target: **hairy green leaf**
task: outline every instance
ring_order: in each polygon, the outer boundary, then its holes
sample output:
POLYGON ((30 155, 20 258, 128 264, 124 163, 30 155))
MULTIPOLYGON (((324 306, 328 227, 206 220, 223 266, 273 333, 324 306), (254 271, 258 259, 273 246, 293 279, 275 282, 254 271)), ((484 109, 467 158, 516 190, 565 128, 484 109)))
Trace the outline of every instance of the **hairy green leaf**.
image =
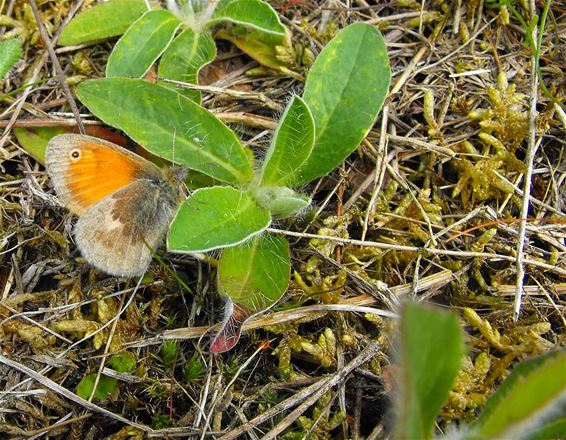
POLYGON ((133 139, 157 156, 185 165, 221 181, 233 184, 243 184, 251 180, 253 174, 249 158, 235 134, 213 115, 189 99, 169 88, 134 79, 114 78, 84 81, 77 89, 77 95, 90 111, 106 123, 124 131, 133 139))
POLYGON ((285 27, 280 22, 277 12, 267 3, 260 0, 221 0, 216 8, 209 24, 212 25, 221 22, 229 22, 255 29, 267 34, 284 35, 285 31, 285 27))
MULTIPOLYGON (((159 64, 158 73, 159 77, 194 84, 198 84, 198 74, 201 68, 212 61, 216 56, 216 46, 210 34, 206 32, 197 35, 192 29, 188 28, 178 35, 164 52, 159 64)), ((198 103, 201 101, 201 91, 178 88, 177 91, 185 96, 198 103)), ((163 85, 170 87, 174 87, 176 85, 164 82, 163 85)))
POLYGON ((401 368, 399 379, 400 394, 397 398, 398 404, 394 439, 432 439, 435 421, 452 385, 458 371, 464 351, 462 332, 456 315, 417 304, 411 303, 405 305, 402 311, 400 326, 399 347, 400 356, 398 360, 401 368))
POLYGON ((109 58, 106 69, 106 77, 128 77, 141 78, 168 46, 181 22, 178 18, 168 11, 164 10, 153 10, 147 12, 131 25, 115 46, 109 58))
POLYGON ((309 205, 311 201, 308 197, 302 195, 294 191, 287 187, 277 186, 261 186, 254 191, 254 195, 259 204, 270 211, 274 215, 281 217, 287 217, 295 214, 309 205))
MULTIPOLYGON (((524 436, 523 440, 548 440, 553 439, 566 438, 566 416, 565 416, 558 419, 545 423, 540 426, 538 426, 535 432, 531 432, 524 436)), ((563 409, 562 413, 565 414, 566 413, 563 409)))
POLYGON ((9 40, 0 41, 0 80, 2 80, 6 75, 11 67, 21 58, 22 54, 22 41, 19 39, 7 39, 9 40))
POLYGON ((259 207, 250 194, 231 187, 213 187, 196 190, 181 207, 172 223, 168 239, 168 249, 174 252, 190 253, 207 251, 240 243, 261 232, 269 226, 271 219, 269 213, 266 209, 259 207))
POLYGON ((225 249, 222 254, 218 267, 218 283, 219 291, 228 296, 237 304, 244 307, 253 314, 262 311, 274 304, 286 290, 289 281, 290 271, 290 261, 289 244, 283 237, 269 234, 260 234, 245 243, 225 249))
POLYGON ((111 0, 111 1, 100 3, 74 17, 63 30, 58 41, 60 45, 75 45, 95 42, 123 34, 127 30, 129 26, 144 14, 148 10, 145 0, 111 0))
POLYGON ((37 127, 35 128, 15 128, 14 133, 20 145, 27 153, 32 155, 35 158, 44 163, 45 161, 45 153, 47 144, 51 138, 57 135, 68 132, 66 129, 57 127, 37 127))
POLYGON ((280 121, 265 159, 262 171, 261 185, 273 185, 284 186, 297 180, 297 173, 301 166, 310 155, 314 144, 314 133, 315 129, 313 117, 306 103, 299 97, 295 95, 288 106, 280 121))
POLYGON ((566 400, 566 349, 560 351, 548 353, 536 359, 520 363, 487 402, 481 414, 472 427, 471 435, 466 437, 469 439, 529 438, 530 435, 536 435, 540 428, 552 421, 561 418, 566 400))
POLYGON ((331 171, 355 150, 372 126, 387 94, 390 81, 390 72, 385 44, 380 32, 372 26, 364 23, 355 23, 340 31, 318 56, 308 75, 303 97, 310 109, 314 118, 316 131, 314 148, 310 156, 301 169, 296 184, 304 184, 331 171))

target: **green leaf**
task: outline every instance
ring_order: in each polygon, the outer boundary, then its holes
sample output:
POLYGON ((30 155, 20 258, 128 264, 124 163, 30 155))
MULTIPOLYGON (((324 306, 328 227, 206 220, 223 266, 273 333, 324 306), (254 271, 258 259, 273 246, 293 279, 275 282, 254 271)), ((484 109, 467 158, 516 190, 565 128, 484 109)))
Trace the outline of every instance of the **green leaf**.
POLYGON ((314 133, 315 129, 313 117, 306 103, 296 95, 289 104, 282 117, 275 133, 263 165, 261 184, 283 186, 297 180, 297 172, 310 155, 314 144, 314 133))
POLYGON ((107 2, 98 4, 78 15, 69 22, 60 35, 59 42, 60 45, 75 45, 95 42, 123 34, 127 30, 129 26, 144 14, 148 10, 145 0, 113 0, 107 2))
MULTIPOLYGON (((103 401, 116 399, 118 394, 118 387, 116 379, 101 375, 94 394, 94 398, 103 401)), ((88 399, 92 393, 96 379, 98 373, 92 373, 84 377, 79 383, 76 388, 76 393, 84 399, 88 399)))
POLYGON ((218 287, 220 292, 230 297, 233 302, 244 307, 253 314, 264 310, 278 301, 287 288, 290 274, 290 261, 289 244, 283 237, 269 234, 260 234, 245 243, 225 249, 218 263, 218 287))
POLYGON ((464 351, 463 338, 457 315, 410 302, 402 309, 399 346, 401 373, 399 377, 401 394, 398 398, 398 411, 396 416, 395 439, 428 439, 432 438, 435 421, 452 385, 458 371, 464 351))
POLYGON ((387 94, 390 81, 390 72, 385 44, 383 38, 377 29, 365 23, 355 23, 340 31, 318 56, 308 75, 303 96, 313 115, 316 129, 315 144, 312 153, 301 169, 297 184, 307 183, 318 177, 326 174, 337 166, 350 154, 355 150, 372 126, 387 94))
POLYGON ((130 137, 154 154, 169 160, 175 159, 175 163, 182 164, 222 181, 233 184, 242 184, 250 181, 253 175, 248 156, 234 133, 213 115, 189 99, 168 88, 146 82, 141 80, 115 78, 84 81, 77 89, 77 95, 90 111, 107 124, 125 131, 130 137))
POLYGON ((115 46, 109 58, 106 70, 106 77, 128 77, 139 78, 145 75, 152 65, 163 52, 172 40, 177 29, 180 25, 180 20, 167 10, 153 10, 147 12, 131 25, 115 46))
POLYGON ((258 30, 264 33, 283 36, 285 33, 285 28, 280 21, 277 13, 270 5, 263 1, 259 0, 221 0, 216 8, 208 25, 213 25, 220 22, 229 22, 258 30))
POLYGON ((548 440, 553 439, 566 438, 566 417, 564 417, 554 420, 541 426, 534 432, 527 434, 524 440, 548 440))
POLYGON ((110 357, 108 361, 109 366, 116 371, 122 373, 131 373, 135 369, 137 361, 135 355, 129 352, 121 352, 123 353, 118 353, 110 357))
MULTIPOLYGON (((213 61, 216 56, 216 46, 211 36, 208 32, 197 34, 191 29, 187 28, 178 36, 173 41, 165 51, 159 64, 158 75, 163 78, 195 84, 198 84, 198 73, 203 66, 213 61)), ((179 88, 177 91, 185 96, 198 103, 201 101, 201 91, 184 89, 179 88)), ((171 83, 161 83, 168 87, 176 87, 171 83)))
POLYGON ((181 207, 172 223, 168 238, 168 249, 174 252, 203 252, 240 243, 261 232, 269 226, 271 219, 268 211, 258 206, 250 194, 231 187, 213 187, 196 190, 181 207))
POLYGON ((243 324, 253 315, 270 307, 282 296, 288 285, 290 273, 290 261, 289 244, 283 237, 264 234, 260 234, 245 243, 224 250, 218 264, 218 290, 226 296, 225 314, 222 325, 211 344, 210 351, 214 353, 222 353, 231 350, 239 340, 243 324))
MULTIPOLYGON (((539 427, 543 426, 551 421, 563 418, 564 413, 561 408, 566 402, 566 349, 555 352, 548 353, 536 359, 520 363, 487 402, 481 414, 471 428, 471 434, 467 438, 472 439, 527 438, 538 433, 539 427)), ((564 425, 557 424, 554 429, 564 425)), ((566 434, 563 430, 561 437, 566 434)))
POLYGON ((6 75, 11 67, 22 57, 22 41, 19 39, 7 39, 9 40, 0 41, 0 80, 2 80, 6 75))
POLYGON ((309 205, 311 201, 308 197, 302 195, 286 187, 276 186, 261 186, 253 193, 259 205, 269 210, 274 215, 281 217, 287 217, 295 214, 309 205))
POLYGON ((45 161, 45 152, 47 144, 51 138, 57 135, 68 132, 66 129, 57 127, 38 127, 36 128, 15 128, 14 133, 21 147, 28 153, 38 160, 44 163, 45 161))
POLYGON ((283 44, 283 40, 278 37, 274 42, 272 38, 263 38, 263 36, 270 36, 270 34, 262 34, 258 32, 250 32, 245 28, 241 26, 235 26, 229 29, 221 29, 215 33, 214 37, 218 39, 224 39, 229 41, 262 65, 282 72, 287 75, 290 72, 286 63, 282 61, 277 57, 276 46, 283 44))

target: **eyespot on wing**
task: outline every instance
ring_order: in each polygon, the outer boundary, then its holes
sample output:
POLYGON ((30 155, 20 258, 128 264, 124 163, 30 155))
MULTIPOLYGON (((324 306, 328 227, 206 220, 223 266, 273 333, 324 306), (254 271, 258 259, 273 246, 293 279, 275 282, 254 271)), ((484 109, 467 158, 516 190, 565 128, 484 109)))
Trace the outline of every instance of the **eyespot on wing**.
POLYGON ((46 157, 46 168, 54 184, 56 192, 63 203, 72 211, 77 214, 82 215, 88 207, 92 206, 104 198, 134 182, 145 175, 162 176, 161 171, 153 164, 125 149, 106 141, 85 135, 65 134, 52 138, 47 146, 46 157))

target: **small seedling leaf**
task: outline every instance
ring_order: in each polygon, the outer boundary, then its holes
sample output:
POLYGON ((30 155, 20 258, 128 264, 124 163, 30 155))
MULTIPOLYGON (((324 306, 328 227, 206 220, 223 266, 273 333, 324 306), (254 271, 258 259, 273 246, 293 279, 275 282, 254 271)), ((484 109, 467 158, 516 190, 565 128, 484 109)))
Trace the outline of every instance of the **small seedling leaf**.
POLYGON ((267 209, 274 215, 281 217, 288 217, 295 214, 309 205, 311 201, 308 197, 302 195, 286 187, 276 186, 261 186, 254 193, 254 195, 260 206, 261 206, 267 209))
POLYGON ((102 3, 96 5, 73 18, 63 30, 59 39, 59 44, 65 46, 96 42, 109 38, 121 35, 127 30, 129 26, 142 16, 148 10, 145 0, 114 0, 102 3))
POLYGON ((169 367, 173 367, 179 355, 179 347, 177 341, 164 341, 163 345, 161 346, 160 353, 161 360, 164 366, 169 367))
POLYGON ((242 184, 251 180, 253 174, 248 156, 234 133, 213 115, 189 99, 166 87, 149 83, 141 80, 115 78, 84 81, 77 89, 77 95, 90 111, 106 123, 124 131, 133 139, 154 154, 171 161, 174 155, 175 163, 185 165, 221 181, 233 184, 242 184))
MULTIPOLYGON (((216 46, 210 34, 206 32, 197 34, 191 29, 187 27, 181 34, 177 36, 165 51, 159 63, 158 74, 159 77, 193 84, 198 84, 198 74, 201 68, 212 61, 216 56, 216 46)), ((201 99, 201 91, 178 88, 177 91, 195 102, 200 103, 201 99)), ((162 84, 169 87, 175 87, 174 84, 163 82, 162 84)))
MULTIPOLYGON (((118 387, 116 379, 101 375, 94 394, 94 398, 103 401, 116 399, 118 395, 118 387)), ((76 393, 84 399, 88 399, 92 393, 93 388, 96 381, 97 373, 92 373, 84 377, 79 383, 76 388, 76 393)))
POLYGON ((268 210, 259 207, 250 194, 231 187, 213 187, 196 190, 181 207, 172 223, 168 239, 168 249, 174 252, 189 253, 208 251, 214 249, 238 244, 261 232, 270 225, 271 218, 268 210))
MULTIPOLYGON (((566 349, 555 352, 548 353, 536 359, 520 363, 487 402, 482 413, 471 428, 471 435, 467 439, 526 438, 539 432, 539 428, 564 416, 562 410, 566 402, 566 349)), ((563 430, 562 435, 566 434, 563 430)))
POLYGON ((245 243, 225 249, 219 261, 218 268, 218 287, 220 292, 228 296, 234 303, 244 307, 252 314, 262 311, 271 306, 278 300, 287 288, 290 274, 290 261, 289 244, 283 237, 269 234, 260 234, 245 243))
POLYGON ((300 97, 295 96, 288 105, 281 119, 274 136, 263 165, 261 184, 284 186, 297 180, 297 172, 310 155, 314 144, 314 133, 315 129, 313 117, 306 103, 300 97))
POLYGON ((165 10, 153 10, 147 12, 130 26, 126 32, 116 44, 109 58, 106 69, 106 77, 124 77, 141 78, 168 46, 181 22, 175 15, 165 10))
POLYGON ((0 41, 0 81, 5 77, 9 70, 22 56, 22 41, 19 39, 7 39, 9 40, 0 41))
POLYGON ((316 129, 315 143, 312 153, 301 169, 297 184, 304 184, 326 174, 340 164, 348 155, 354 151, 371 128, 386 97, 390 81, 390 71, 385 44, 380 32, 372 26, 364 23, 355 23, 340 31, 318 56, 308 75, 303 96, 313 115, 316 129))
POLYGON ((213 25, 220 22, 229 22, 258 30, 264 33, 283 36, 285 33, 285 28, 280 21, 277 13, 270 5, 263 1, 259 0, 221 0, 216 8, 209 25, 213 25))
POLYGON ((456 315, 421 305, 412 303, 405 306, 401 314, 399 345, 399 361, 401 369, 399 381, 400 394, 397 398, 398 405, 396 417, 395 439, 432 439, 435 421, 452 385, 458 371, 464 351, 463 335, 456 315))
POLYGON ((123 373, 131 373, 136 367, 136 358, 134 354, 129 352, 121 352, 123 353, 118 353, 110 357, 108 361, 108 365, 113 369, 118 372, 123 373))

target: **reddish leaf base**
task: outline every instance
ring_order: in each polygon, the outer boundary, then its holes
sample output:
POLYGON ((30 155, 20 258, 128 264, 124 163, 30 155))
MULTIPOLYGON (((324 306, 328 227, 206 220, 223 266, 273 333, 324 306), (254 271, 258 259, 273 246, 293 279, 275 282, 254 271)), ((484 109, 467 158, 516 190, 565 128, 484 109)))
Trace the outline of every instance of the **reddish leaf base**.
POLYGON ((246 308, 234 303, 229 299, 226 305, 224 321, 222 327, 211 344, 210 348, 210 352, 215 353, 223 353, 229 351, 236 345, 240 338, 242 325, 251 315, 251 314, 246 308))

